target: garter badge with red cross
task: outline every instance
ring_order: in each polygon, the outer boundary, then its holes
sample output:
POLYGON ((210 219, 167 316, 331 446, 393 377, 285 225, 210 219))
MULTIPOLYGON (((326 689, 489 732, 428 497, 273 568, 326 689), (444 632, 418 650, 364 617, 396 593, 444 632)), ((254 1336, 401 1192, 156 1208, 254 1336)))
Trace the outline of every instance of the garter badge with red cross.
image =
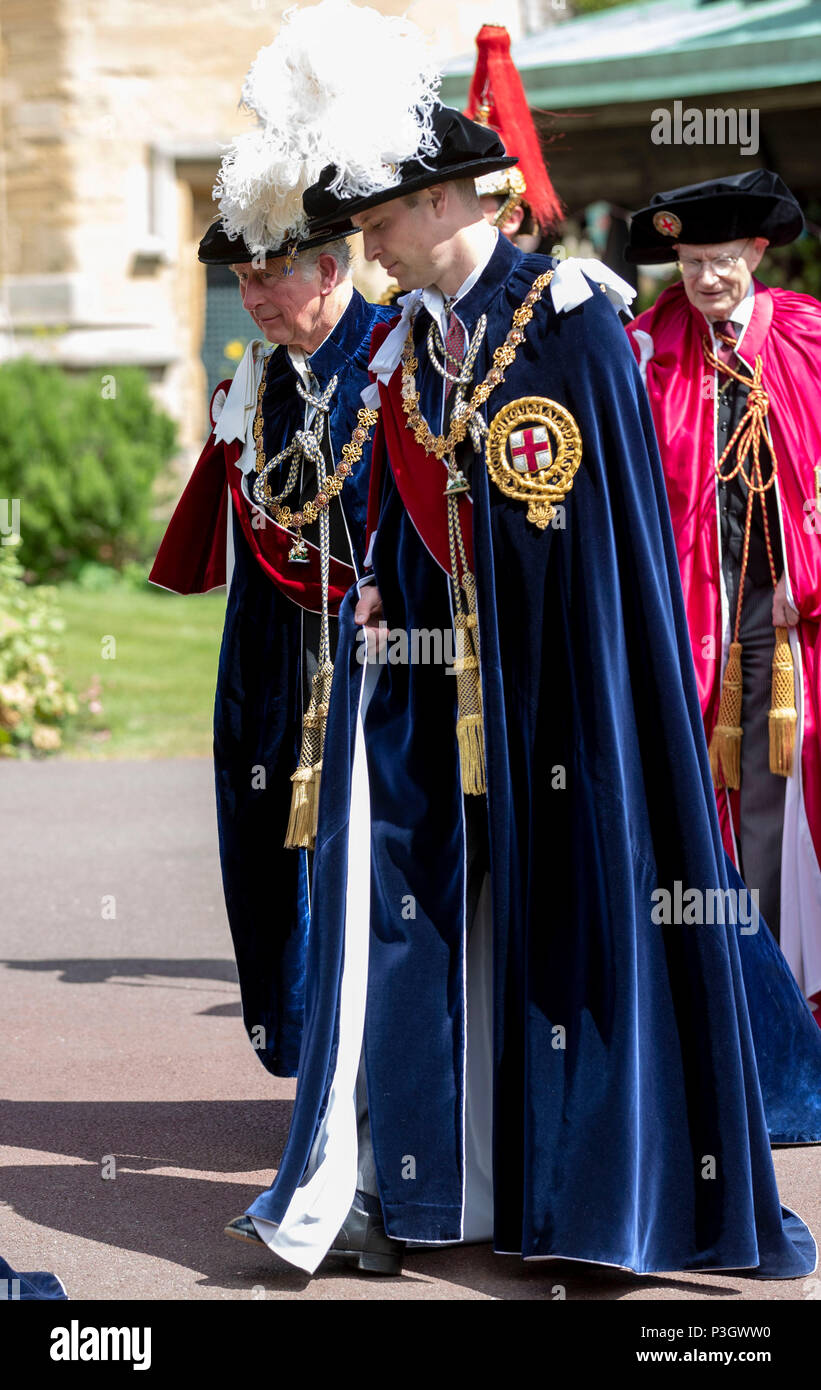
POLYGON ((490 424, 486 448, 486 462, 491 477, 498 488, 508 497, 528 503, 527 518, 540 529, 544 529, 556 513, 556 504, 561 503, 572 487, 574 476, 581 462, 582 444, 579 428, 570 412, 564 406, 545 398, 533 397, 514 400, 501 409, 490 424))
POLYGON ((552 461, 551 451, 546 426, 540 425, 510 432, 509 449, 514 469, 521 473, 534 473, 549 467, 552 461))
POLYGON ((682 225, 681 221, 677 215, 673 213, 659 211, 653 217, 653 224, 657 232, 663 235, 674 237, 679 236, 682 230, 682 225))

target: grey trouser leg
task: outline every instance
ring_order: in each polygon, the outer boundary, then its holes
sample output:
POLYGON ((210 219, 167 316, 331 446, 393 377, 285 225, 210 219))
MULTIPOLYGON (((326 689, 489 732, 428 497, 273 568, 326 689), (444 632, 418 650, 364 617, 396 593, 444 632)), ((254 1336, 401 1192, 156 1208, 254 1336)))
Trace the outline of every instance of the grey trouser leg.
POLYGON ((746 586, 742 609, 741 630, 743 682, 739 843, 742 875, 749 889, 758 889, 759 909, 775 937, 779 940, 782 843, 786 779, 770 773, 768 716, 771 703, 771 666, 775 642, 775 630, 772 625, 772 587, 752 589, 746 586))
POLYGON ((357 1172, 357 1189, 378 1199, 378 1191, 369 1119, 365 1069, 364 1050, 363 1046, 356 1083, 356 1102, 358 1149, 357 1172))
POLYGON ((465 1188, 463 1240, 467 1242, 492 1241, 494 1226, 493 1177, 493 923, 490 874, 485 872, 474 913, 470 919, 467 953, 467 1040, 465 1130, 465 1188))

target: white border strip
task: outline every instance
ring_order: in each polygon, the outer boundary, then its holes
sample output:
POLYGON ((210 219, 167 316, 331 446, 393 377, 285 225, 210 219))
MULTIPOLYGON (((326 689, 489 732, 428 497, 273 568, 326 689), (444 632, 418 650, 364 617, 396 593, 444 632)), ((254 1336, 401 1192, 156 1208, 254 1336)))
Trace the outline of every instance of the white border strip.
POLYGON ((357 718, 348 847, 344 950, 339 1010, 339 1038, 336 1062, 327 1108, 316 1136, 304 1179, 294 1193, 280 1225, 252 1217, 257 1233, 273 1252, 312 1275, 332 1245, 350 1209, 356 1189, 358 1149, 355 1091, 364 1031, 370 925, 370 805, 363 718, 382 668, 365 662, 357 718))

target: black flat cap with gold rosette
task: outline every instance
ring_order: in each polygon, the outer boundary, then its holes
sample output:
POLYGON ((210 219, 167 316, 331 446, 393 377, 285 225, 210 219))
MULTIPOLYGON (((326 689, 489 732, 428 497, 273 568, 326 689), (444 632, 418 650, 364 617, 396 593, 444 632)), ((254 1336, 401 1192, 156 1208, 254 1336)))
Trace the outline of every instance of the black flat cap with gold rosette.
POLYGON ((632 264, 658 264, 677 260, 676 244, 718 244, 742 238, 763 237, 773 247, 788 244, 800 236, 804 228, 803 216, 798 202, 779 176, 771 171, 758 169, 658 193, 652 197, 650 205, 633 214, 630 230, 630 241, 624 252, 625 259, 632 264))
POLYGON ((432 128, 439 145, 435 153, 404 160, 397 169, 386 162, 386 187, 363 196, 347 196, 332 189, 337 172, 333 165, 326 166, 315 184, 308 188, 303 196, 303 204, 311 236, 325 224, 336 223, 384 202, 422 190, 435 184, 460 178, 473 178, 515 165, 518 160, 508 155, 496 131, 464 116, 461 112, 436 102, 432 114, 432 128))

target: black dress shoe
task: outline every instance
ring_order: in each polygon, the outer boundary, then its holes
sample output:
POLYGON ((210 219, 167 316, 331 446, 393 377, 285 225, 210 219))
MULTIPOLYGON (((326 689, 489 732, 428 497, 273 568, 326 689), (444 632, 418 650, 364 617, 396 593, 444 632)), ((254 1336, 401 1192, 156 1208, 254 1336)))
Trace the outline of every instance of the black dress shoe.
POLYGON ((264 1244, 256 1230, 252 1220, 246 1215, 242 1215, 229 1222, 224 1229, 224 1234, 237 1239, 264 1244))
POLYGON ((326 1258, 341 1258, 353 1264, 360 1271, 385 1275, 396 1275, 401 1272, 402 1258, 406 1243, 386 1235, 382 1214, 374 1209, 378 1203, 357 1191, 352 1205, 338 1234, 326 1258))

